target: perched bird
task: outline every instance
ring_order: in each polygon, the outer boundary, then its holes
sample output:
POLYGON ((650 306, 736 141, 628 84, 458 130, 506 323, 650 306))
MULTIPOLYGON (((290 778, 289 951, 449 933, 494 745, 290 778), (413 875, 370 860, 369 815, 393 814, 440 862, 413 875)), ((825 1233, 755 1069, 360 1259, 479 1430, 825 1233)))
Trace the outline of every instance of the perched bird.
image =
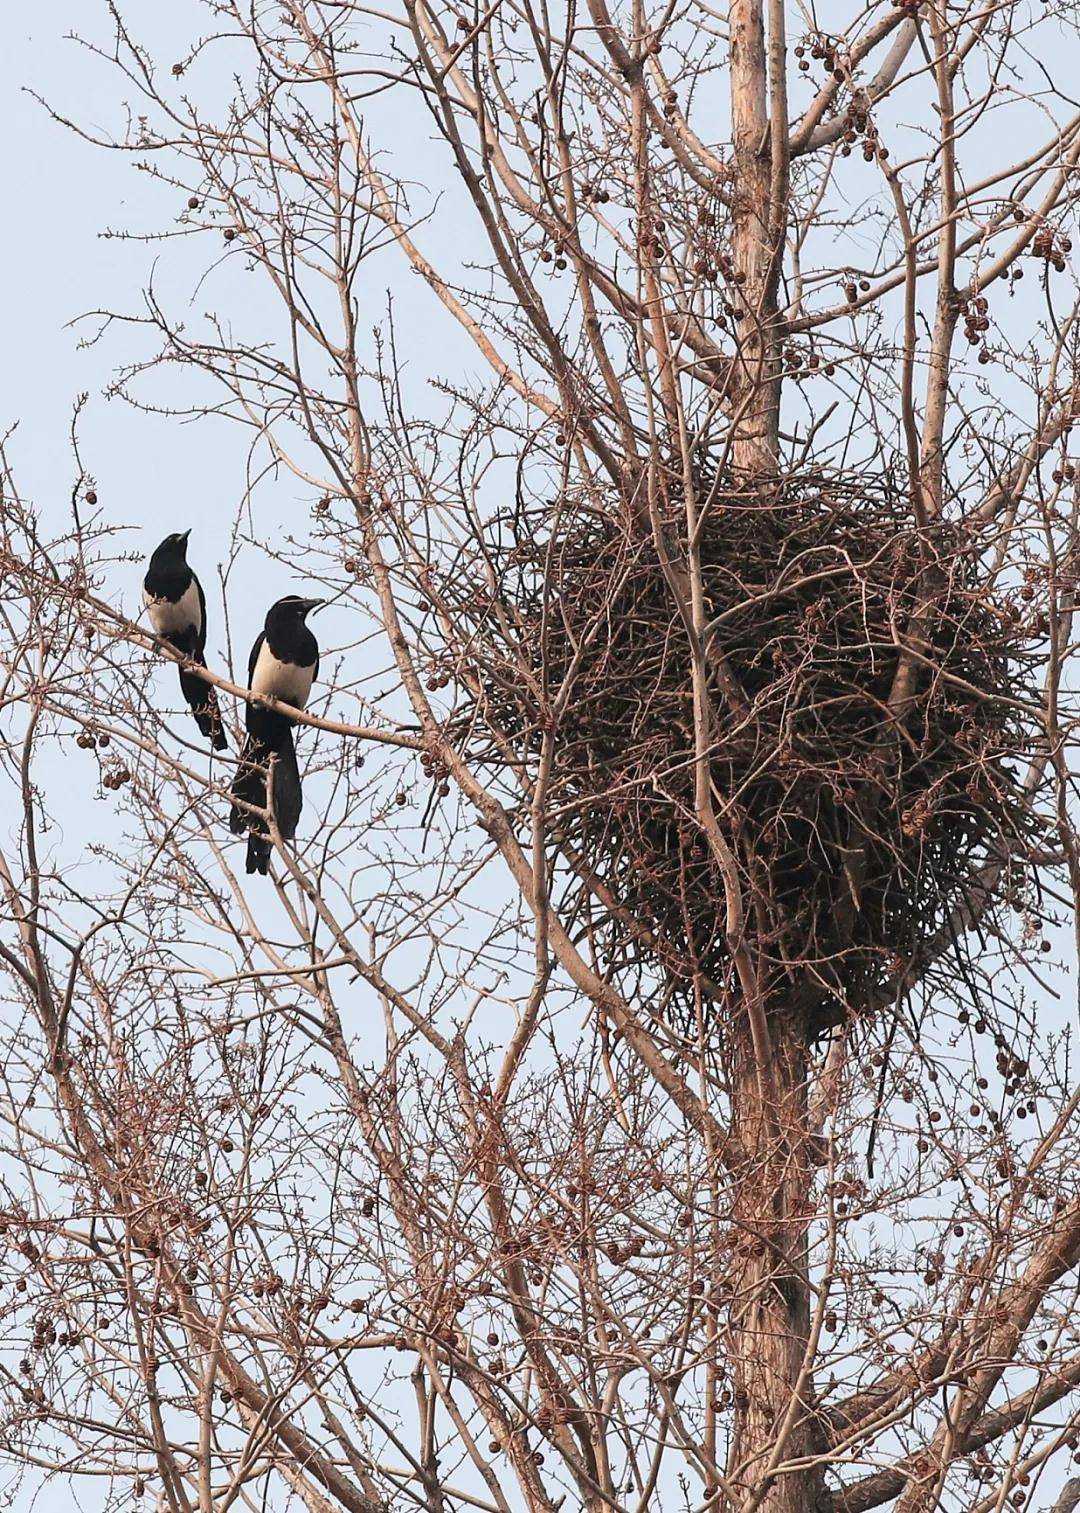
MULTIPOLYGON (((185 559, 190 531, 168 535, 152 553, 144 580, 143 596, 151 624, 156 634, 173 646, 192 662, 205 667, 206 617, 205 597, 200 582, 185 559)), ((179 672, 180 686, 201 733, 212 741, 214 749, 221 750, 227 746, 215 689, 181 665, 179 672)))
MULTIPOLYGON (((248 702, 245 718, 247 735, 232 787, 233 798, 258 809, 267 809, 267 774, 273 773, 270 796, 274 818, 282 838, 293 839, 302 809, 302 792, 292 732, 295 721, 285 713, 248 702)), ((267 613, 264 629, 253 645, 248 664, 248 681, 252 692, 281 700, 297 708, 304 709, 320 664, 316 638, 306 624, 307 613, 325 601, 290 595, 276 602, 267 613)), ((267 825, 259 816, 234 804, 229 822, 233 834, 248 832, 246 872, 267 874, 271 849, 267 825)))

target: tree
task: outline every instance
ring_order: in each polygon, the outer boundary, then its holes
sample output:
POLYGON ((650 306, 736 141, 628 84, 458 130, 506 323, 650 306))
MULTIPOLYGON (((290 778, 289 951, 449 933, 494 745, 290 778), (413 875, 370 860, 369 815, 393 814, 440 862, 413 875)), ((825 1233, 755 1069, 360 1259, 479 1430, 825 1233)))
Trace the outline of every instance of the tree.
MULTIPOLYGON (((128 133, 102 140, 159 177, 182 235, 216 247, 195 324, 151 289, 141 312, 102 315, 129 343, 116 389, 134 402, 248 427, 254 480, 235 534, 332 589, 346 644, 324 659, 324 699, 299 721, 308 799, 300 842, 277 846, 273 892, 240 882, 226 828, 228 778, 160 707, 162 649, 109 599, 111 527, 78 457, 73 524, 52 532, 5 482, 5 773, 21 817, 2 864, 9 1003, 7 1244, 26 1260, 6 1312, 26 1357, 9 1377, 8 1456, 17 1464, 149 1487, 161 1506, 483 1509, 986 1510, 1056 1494, 1078 1436, 1079 1091, 1040 963, 1080 881, 1071 815, 1069 660, 1076 579, 1076 294, 1070 259, 1080 122, 1068 94, 1075 6, 873 3, 818 26, 780 0, 658 7, 369 7, 345 0, 248 7, 218 0, 184 60, 151 60, 116 6, 111 44, 91 48, 134 97, 128 133), (85 881, 52 855, 49 754, 62 739, 86 750, 119 814, 85 881), (261 476, 292 478, 311 514, 269 543, 258 521, 261 476), (179 370, 197 380, 190 400, 152 383, 179 370)), ((206 677, 241 699, 242 657, 206 677)))

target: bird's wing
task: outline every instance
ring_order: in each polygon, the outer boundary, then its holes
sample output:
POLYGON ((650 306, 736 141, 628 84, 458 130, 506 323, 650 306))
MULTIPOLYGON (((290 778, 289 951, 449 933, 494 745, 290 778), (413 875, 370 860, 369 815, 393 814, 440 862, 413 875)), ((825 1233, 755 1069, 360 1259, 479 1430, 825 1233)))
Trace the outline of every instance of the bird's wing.
POLYGON ((248 669, 248 687, 252 687, 256 665, 263 645, 265 640, 265 632, 260 632, 253 645, 249 656, 248 669))
POLYGON ((197 647, 200 653, 204 652, 205 646, 207 625, 206 616, 206 603, 204 591, 197 575, 193 573, 192 577, 197 593, 200 616, 200 621, 196 634, 197 647))

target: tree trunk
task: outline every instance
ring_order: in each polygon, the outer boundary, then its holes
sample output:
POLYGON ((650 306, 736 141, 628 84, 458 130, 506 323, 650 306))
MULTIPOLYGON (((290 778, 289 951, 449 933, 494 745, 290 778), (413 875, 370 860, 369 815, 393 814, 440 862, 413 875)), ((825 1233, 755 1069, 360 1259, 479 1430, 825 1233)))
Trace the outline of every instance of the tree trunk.
POLYGON ((775 469, 778 449, 780 373, 777 298, 786 214, 787 156, 787 126, 784 106, 782 6, 773 5, 773 25, 779 33, 770 39, 774 67, 773 120, 769 118, 767 61, 762 0, 733 0, 729 12, 732 95, 732 136, 735 161, 733 224, 737 351, 732 396, 735 406, 733 460, 736 472, 753 473, 775 469))
MULTIPOLYGON (((734 1433, 726 1472, 730 1491, 747 1498, 758 1513, 811 1513, 824 1504, 821 1472, 812 1469, 773 1479, 772 1472, 781 1461, 811 1451, 813 1438, 807 1214, 811 1171, 807 1108, 808 1051, 805 1019, 765 986, 762 1005, 769 1032, 770 1065, 761 1066, 761 1046, 755 1047, 748 1014, 735 1012, 730 1028, 732 1059, 732 1125, 745 1153, 736 1177, 733 1215, 736 1238, 732 1265, 728 1344, 734 1377, 734 1433)), ((777 305, 787 198, 787 126, 782 3, 772 0, 767 40, 762 0, 732 0, 730 11, 733 146, 735 158, 733 251, 738 311, 732 459, 737 476, 772 474, 778 466, 781 332, 777 305)))
POLYGON ((727 1470, 728 1482, 745 1495, 754 1495, 759 1513, 811 1513, 823 1504, 820 1472, 796 1472, 774 1480, 770 1473, 780 1461, 811 1452, 814 1443, 813 1380, 808 1346, 811 1316, 808 1285, 807 1200, 812 1171, 807 1123, 807 1045, 803 1017, 766 1002, 773 1054, 768 1084, 762 1078, 748 1024, 743 1017, 731 1026, 733 1041, 732 1122, 744 1149, 744 1164, 736 1176, 733 1209, 735 1240, 732 1266, 728 1345, 734 1376, 734 1432, 727 1470))

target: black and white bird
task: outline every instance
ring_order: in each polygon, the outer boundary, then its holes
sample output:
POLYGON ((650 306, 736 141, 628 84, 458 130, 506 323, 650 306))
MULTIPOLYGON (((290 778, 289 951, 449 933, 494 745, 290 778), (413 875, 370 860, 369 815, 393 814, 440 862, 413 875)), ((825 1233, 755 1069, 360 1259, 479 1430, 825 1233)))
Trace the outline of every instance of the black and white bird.
MULTIPOLYGON (((274 820, 283 839, 294 838, 302 808, 302 791, 292 732, 295 720, 284 712, 249 702, 245 714, 247 736, 232 787, 233 798, 255 809, 267 810, 267 776, 272 771, 271 797, 274 820)), ((305 707, 319 667, 319 646, 305 619, 323 600, 290 595, 276 602, 267 613, 264 629, 253 644, 248 665, 249 688, 256 694, 273 697, 300 709, 305 707)), ((246 872, 266 875, 272 848, 265 820, 234 804, 229 822, 234 835, 248 831, 246 872)))
MULTIPOLYGON (((205 596, 199 580, 187 562, 186 555, 190 531, 169 534, 152 553, 143 584, 143 598, 154 632, 192 662, 205 667, 206 619, 205 596)), ((179 672, 181 689, 202 734, 212 741, 214 749, 221 750, 227 746, 215 689, 181 665, 179 672)))

